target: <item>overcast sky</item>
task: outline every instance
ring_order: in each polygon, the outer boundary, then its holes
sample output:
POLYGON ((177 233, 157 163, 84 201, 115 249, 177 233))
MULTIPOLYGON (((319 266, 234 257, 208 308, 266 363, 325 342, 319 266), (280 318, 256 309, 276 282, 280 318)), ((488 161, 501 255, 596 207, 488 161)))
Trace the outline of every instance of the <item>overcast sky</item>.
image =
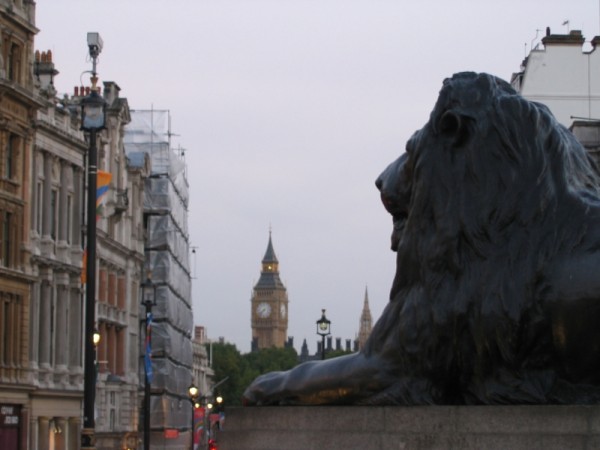
POLYGON ((458 0, 427 0, 416 2, 380 0, 37 0, 37 51, 52 50, 56 67, 60 72, 54 83, 60 93, 72 93, 74 86, 89 83, 90 64, 86 42, 87 31, 99 32, 105 43, 97 69, 101 81, 116 81, 132 109, 161 109, 170 110, 174 146, 186 149, 190 192, 189 225, 192 254, 194 323, 206 326, 210 338, 223 337, 244 352, 251 350, 250 299, 268 241, 269 227, 290 301, 288 335, 293 336, 297 350, 306 338, 311 352, 316 352, 316 321, 325 307, 335 337, 355 339, 366 286, 373 316, 377 320, 386 304, 395 268, 395 256, 389 249, 391 218, 381 205, 374 181, 381 171, 402 153, 408 137, 426 122, 444 78, 461 71, 487 72, 509 80, 531 47, 538 43, 548 25, 554 34, 580 28, 587 41, 600 33, 599 0, 458 0))

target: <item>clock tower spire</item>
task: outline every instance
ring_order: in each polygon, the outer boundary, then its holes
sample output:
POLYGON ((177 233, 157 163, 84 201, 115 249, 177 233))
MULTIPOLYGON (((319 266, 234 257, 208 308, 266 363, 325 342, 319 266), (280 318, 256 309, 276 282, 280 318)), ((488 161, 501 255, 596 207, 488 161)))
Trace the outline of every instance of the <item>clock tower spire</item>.
POLYGON ((269 229, 269 238, 267 248, 263 258, 259 281, 254 285, 251 302, 252 351, 272 347, 283 348, 287 342, 288 310, 288 302, 287 291, 279 276, 279 263, 273 247, 271 231, 269 229))

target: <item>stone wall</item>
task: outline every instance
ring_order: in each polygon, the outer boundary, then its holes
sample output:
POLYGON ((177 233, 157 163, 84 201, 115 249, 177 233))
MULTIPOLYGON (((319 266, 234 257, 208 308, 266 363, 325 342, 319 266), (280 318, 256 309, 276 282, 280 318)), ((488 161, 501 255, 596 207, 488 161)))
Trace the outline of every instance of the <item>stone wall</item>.
POLYGON ((600 406, 430 406, 426 407, 265 407, 227 408, 223 430, 218 434, 219 450, 310 450, 441 449, 529 449, 551 450, 556 449, 585 449, 600 448, 600 406))

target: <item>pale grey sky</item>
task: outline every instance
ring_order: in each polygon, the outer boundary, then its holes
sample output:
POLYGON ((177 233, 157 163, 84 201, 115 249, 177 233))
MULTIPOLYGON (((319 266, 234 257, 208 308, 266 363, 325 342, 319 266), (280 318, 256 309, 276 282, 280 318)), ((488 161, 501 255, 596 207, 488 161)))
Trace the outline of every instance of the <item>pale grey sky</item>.
POLYGON ((599 0, 474 0, 405 2, 397 0, 37 0, 37 50, 51 50, 59 73, 54 83, 60 93, 72 93, 73 86, 88 83, 91 64, 87 56, 86 33, 99 31, 105 43, 97 68, 101 81, 116 81, 133 109, 169 109, 172 116, 173 145, 186 149, 190 189, 189 225, 191 245, 195 247, 193 291, 194 323, 206 326, 210 338, 222 336, 246 353, 250 348, 250 298, 267 244, 270 225, 282 279, 287 286, 290 303, 288 334, 294 337, 297 350, 306 337, 311 352, 316 351, 315 323, 324 307, 332 323, 333 337, 355 338, 366 285, 374 318, 378 318, 387 302, 396 260, 388 245, 392 221, 381 205, 373 181, 386 166, 403 152, 406 139, 426 122, 444 78, 466 70, 492 73, 509 81, 530 48, 538 42, 549 25, 556 34, 579 28, 588 41, 600 32, 599 0))

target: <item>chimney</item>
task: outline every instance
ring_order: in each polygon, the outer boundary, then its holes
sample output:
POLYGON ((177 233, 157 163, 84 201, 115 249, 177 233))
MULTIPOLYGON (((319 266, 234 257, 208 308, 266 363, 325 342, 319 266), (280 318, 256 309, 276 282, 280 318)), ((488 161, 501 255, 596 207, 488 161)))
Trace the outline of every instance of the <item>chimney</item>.
POLYGON ((56 91, 53 84, 53 78, 59 73, 55 68, 54 64, 52 61, 52 53, 49 49, 47 52, 39 52, 39 50, 35 52, 34 73, 39 83, 40 90, 45 91, 50 96, 56 95, 56 91))

